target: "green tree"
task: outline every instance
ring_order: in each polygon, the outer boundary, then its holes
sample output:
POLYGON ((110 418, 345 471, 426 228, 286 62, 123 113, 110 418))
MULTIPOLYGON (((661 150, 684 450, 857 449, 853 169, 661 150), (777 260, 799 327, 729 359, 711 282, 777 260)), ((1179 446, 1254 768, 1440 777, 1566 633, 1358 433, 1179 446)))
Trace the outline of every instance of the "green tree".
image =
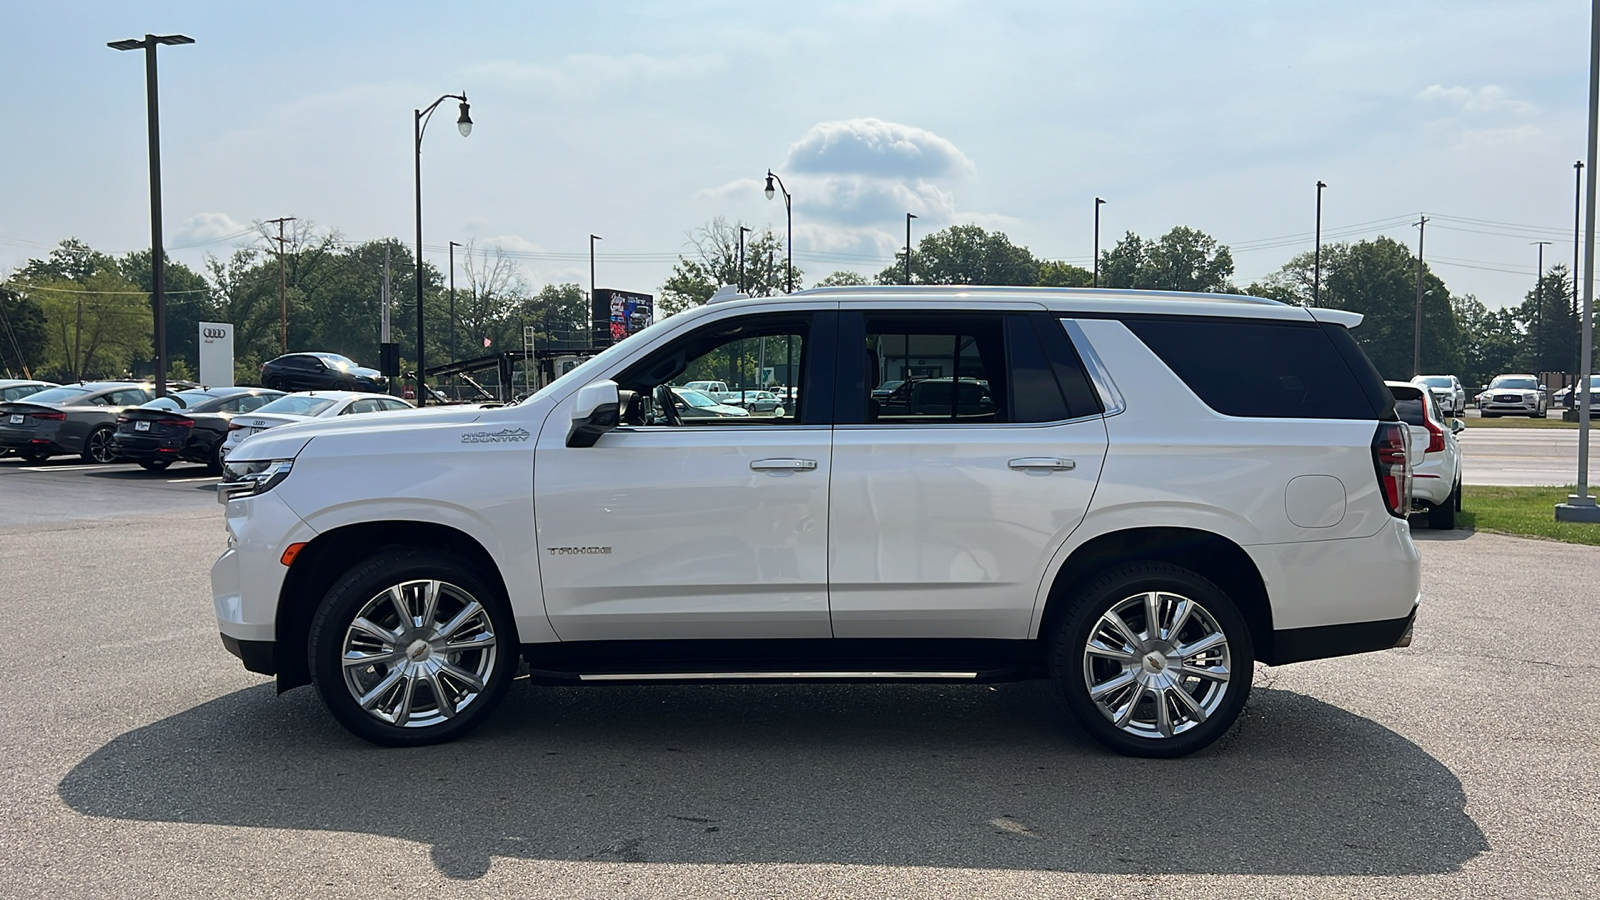
MULTIPOLYGON (((784 293, 788 283, 788 268, 782 240, 769 228, 747 233, 742 272, 739 262, 739 236, 742 223, 730 224, 725 218, 717 217, 689 236, 695 251, 690 255, 681 255, 673 269, 673 273, 662 286, 657 303, 659 316, 663 317, 704 304, 721 285, 740 285, 749 296, 770 296, 784 293)), ((803 272, 797 267, 792 271, 795 290, 801 289, 803 272)))
POLYGON ((1092 287, 1094 283, 1094 274, 1091 270, 1058 260, 1040 260, 1037 281, 1038 286, 1059 287, 1092 287))
POLYGON ((152 330, 147 295, 120 275, 113 265, 95 269, 82 281, 60 278, 20 280, 13 285, 18 292, 37 303, 43 313, 48 338, 44 354, 46 372, 57 380, 124 377, 130 374, 135 360, 150 359, 152 330))
MULTIPOLYGON (((923 237, 913 252, 911 260, 912 283, 925 284, 1015 285, 1030 286, 1038 282, 1041 267, 1028 248, 1013 244, 1003 232, 989 232, 977 225, 956 225, 923 237)), ((878 284, 905 284, 906 263, 905 252, 896 254, 896 263, 880 272, 877 277, 878 284)))
MULTIPOLYGON (((199 323, 207 320, 213 306, 210 285, 200 273, 169 257, 164 261, 163 278, 166 309, 167 345, 170 368, 183 361, 191 371, 198 369, 199 323)), ((151 314, 153 323, 153 272, 151 251, 147 249, 128 253, 115 261, 117 270, 131 283, 151 296, 151 314)))
POLYGON ((44 260, 32 259, 16 274, 18 278, 41 282, 50 279, 64 279, 85 283, 90 276, 98 271, 118 268, 116 260, 109 255, 95 251, 82 241, 76 238, 70 237, 61 241, 44 260))
POLYGON ((1519 359, 1525 339, 1514 309, 1491 311, 1472 294, 1451 299, 1452 310, 1460 331, 1461 362, 1457 375, 1470 392, 1487 383, 1495 375, 1520 369, 1519 359))
POLYGON ((49 340, 44 310, 36 300, 22 295, 8 287, 0 286, 0 369, 8 377, 32 378, 35 369, 42 368, 49 340))
MULTIPOLYGON (((1416 323, 1417 261, 1405 245, 1386 237, 1339 247, 1332 257, 1324 249, 1324 283, 1320 305, 1363 313, 1364 321, 1353 334, 1385 378, 1405 380, 1413 376, 1413 345, 1416 323)), ((1461 369, 1460 338, 1447 287, 1425 264, 1421 267, 1423 292, 1421 365, 1423 373, 1450 373, 1461 369)))
POLYGON ((817 283, 816 287, 834 287, 867 285, 871 283, 866 277, 856 272, 848 270, 839 270, 822 279, 817 283))
POLYGON ((1102 253, 1100 264, 1100 284, 1104 287, 1194 292, 1233 292, 1237 290, 1229 281, 1235 269, 1230 250, 1205 233, 1185 226, 1176 226, 1156 241, 1148 240, 1130 232, 1111 249, 1102 253))
POLYGON ((1516 310, 1516 316, 1522 325, 1524 339, 1518 361, 1525 371, 1536 373, 1551 372, 1570 372, 1579 358, 1579 318, 1572 313, 1572 283, 1565 265, 1557 264, 1544 273, 1534 288, 1530 290, 1516 310))

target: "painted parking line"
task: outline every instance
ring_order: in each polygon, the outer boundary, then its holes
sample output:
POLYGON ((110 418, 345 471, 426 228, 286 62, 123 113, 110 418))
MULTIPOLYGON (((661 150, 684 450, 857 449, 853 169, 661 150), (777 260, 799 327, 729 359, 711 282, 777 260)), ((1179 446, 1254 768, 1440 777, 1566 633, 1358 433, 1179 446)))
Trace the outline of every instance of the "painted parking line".
POLYGON ((125 468, 125 466, 116 464, 104 464, 102 465, 78 466, 49 466, 19 467, 16 471, 39 472, 77 472, 94 471, 108 469, 118 469, 125 468))
POLYGON ((220 476, 202 476, 198 477, 166 479, 166 483, 184 483, 202 481, 207 481, 220 479, 220 476))

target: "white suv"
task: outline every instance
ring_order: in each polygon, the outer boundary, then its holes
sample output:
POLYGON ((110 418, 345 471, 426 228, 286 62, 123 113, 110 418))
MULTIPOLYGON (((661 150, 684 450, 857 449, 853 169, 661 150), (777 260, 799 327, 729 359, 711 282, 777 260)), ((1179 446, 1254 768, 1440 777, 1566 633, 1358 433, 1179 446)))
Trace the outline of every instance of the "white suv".
POLYGON ((492 409, 437 408, 271 429, 240 447, 220 491, 230 539, 211 576, 223 643, 253 671, 276 675, 281 690, 313 682, 332 714, 361 737, 390 746, 438 742, 464 733, 490 714, 525 660, 534 684, 705 682, 977 682, 1049 677, 1086 732, 1120 753, 1181 756, 1217 740, 1244 707, 1257 661, 1273 665, 1407 645, 1419 596, 1420 564, 1405 521, 1411 496, 1405 432, 1382 380, 1348 332, 1359 315, 1242 297, 1044 289, 839 288, 714 303, 660 322, 599 354, 517 406, 492 409), (783 416, 683 419, 671 401, 673 387, 761 367, 799 392, 783 416), (944 380, 918 404, 884 406, 871 393, 882 380, 944 380))

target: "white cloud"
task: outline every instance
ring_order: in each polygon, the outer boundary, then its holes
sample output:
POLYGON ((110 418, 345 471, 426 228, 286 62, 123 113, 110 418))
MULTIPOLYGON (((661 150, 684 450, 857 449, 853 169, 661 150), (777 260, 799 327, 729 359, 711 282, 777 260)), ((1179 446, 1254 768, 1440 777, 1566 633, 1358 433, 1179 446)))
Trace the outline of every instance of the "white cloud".
POLYGON ((1525 115, 1536 112, 1537 108, 1528 102, 1511 99, 1505 89, 1496 85, 1487 85, 1476 90, 1459 86, 1447 87, 1434 83, 1416 95, 1417 99, 1427 102, 1444 104, 1468 113, 1481 114, 1506 113, 1525 115))
POLYGON ((196 245, 243 237, 254 229, 252 225, 238 222, 225 213, 215 212, 197 214, 184 219, 170 237, 170 243, 175 246, 196 245))
POLYGON ((927 130, 871 118, 818 123, 790 149, 785 166, 790 171, 897 177, 963 177, 976 171, 973 162, 951 142, 927 130))

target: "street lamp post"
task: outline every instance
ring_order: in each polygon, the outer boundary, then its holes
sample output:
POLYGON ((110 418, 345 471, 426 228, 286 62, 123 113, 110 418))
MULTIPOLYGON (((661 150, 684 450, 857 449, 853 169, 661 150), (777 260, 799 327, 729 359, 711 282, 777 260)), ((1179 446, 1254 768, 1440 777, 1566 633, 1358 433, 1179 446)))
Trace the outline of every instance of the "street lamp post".
POLYGON ((1316 210, 1315 233, 1313 288, 1312 306, 1317 306, 1319 302, 1320 274, 1320 232, 1322 205, 1322 192, 1327 185, 1319 179, 1316 183, 1316 210))
POLYGON ((1414 330, 1413 377, 1421 374, 1420 360, 1421 356, 1423 300, 1424 293, 1422 285, 1423 245, 1426 223, 1430 220, 1425 216, 1419 216, 1419 222, 1415 224, 1419 227, 1419 242, 1416 269, 1416 296, 1414 330))
POLYGON ((1579 407, 1579 438, 1576 491, 1568 496, 1566 503, 1557 505, 1554 510, 1556 521, 1600 522, 1600 508, 1589 492, 1589 467, 1591 388, 1589 376, 1592 360, 1592 320, 1594 293, 1594 252, 1596 209, 1596 178, 1597 154, 1600 150, 1600 0, 1593 0, 1591 7, 1590 66, 1588 104, 1587 159, 1588 172, 1585 185, 1584 239, 1585 243, 1581 346, 1578 371, 1581 396, 1579 407))
POLYGON ((1532 243, 1538 246, 1538 264, 1535 291, 1535 341, 1534 345, 1535 373, 1536 378, 1542 376, 1542 366, 1544 362, 1542 338, 1543 294, 1543 278, 1544 270, 1542 261, 1544 247, 1553 241, 1537 241, 1532 243))
POLYGON ((143 40, 127 39, 108 43, 109 47, 120 51, 142 49, 145 53, 147 88, 147 111, 151 197, 152 259, 152 294, 156 391, 157 396, 165 396, 168 366, 166 339, 166 311, 164 285, 164 250, 162 236, 162 216, 160 174, 157 51, 159 45, 194 44, 194 39, 184 35, 155 35, 146 33, 143 40))
POLYGON ((905 284, 909 286, 912 282, 912 257, 911 234, 911 221, 919 217, 907 211, 906 218, 905 274, 905 284))
POLYGON ((593 303, 596 288, 595 265, 595 242, 603 239, 602 237, 591 233, 589 237, 590 286, 590 302, 593 303))
POLYGON ((415 400, 418 407, 426 405, 425 368, 424 278, 423 259, 421 154, 423 134, 434 110, 446 99, 459 99, 458 130, 463 137, 470 135, 473 124, 469 114, 469 104, 464 93, 460 94, 444 94, 425 109, 414 110, 414 139, 416 215, 416 248, 415 270, 417 315, 416 340, 416 383, 415 400))
POLYGON ((736 281, 736 288, 739 293, 743 293, 745 288, 743 281, 745 270, 744 260, 745 254, 745 234, 754 230, 740 224, 738 228, 738 241, 736 281))
POLYGON ((793 293, 792 234, 792 196, 787 190, 780 177, 776 175, 769 169, 766 178, 764 193, 769 200, 775 198, 774 181, 781 192, 785 201, 786 213, 786 240, 787 254, 786 293, 793 293))
POLYGON ((1099 248, 1100 242, 1100 207, 1107 202, 1097 196, 1094 201, 1094 237, 1093 260, 1092 266, 1093 270, 1093 286, 1098 288, 1099 284, 1098 273, 1100 254, 1099 248))
POLYGON ((449 288, 450 341, 451 355, 450 360, 453 364, 457 360, 458 350, 456 335, 456 297, 454 281, 455 270, 454 266, 453 253, 455 247, 464 245, 452 240, 448 244, 450 277, 449 288))
MULTIPOLYGON (((1574 322, 1578 321, 1579 269, 1579 254, 1581 238, 1580 221, 1582 206, 1582 177, 1583 161, 1579 160, 1574 163, 1575 175, 1574 238, 1572 276, 1571 316, 1574 322)), ((1572 389, 1568 393, 1568 407, 1575 407, 1577 400, 1577 379, 1580 373, 1580 361, 1574 356, 1572 389)), ((1582 335, 1575 335, 1581 341, 1582 335)))

